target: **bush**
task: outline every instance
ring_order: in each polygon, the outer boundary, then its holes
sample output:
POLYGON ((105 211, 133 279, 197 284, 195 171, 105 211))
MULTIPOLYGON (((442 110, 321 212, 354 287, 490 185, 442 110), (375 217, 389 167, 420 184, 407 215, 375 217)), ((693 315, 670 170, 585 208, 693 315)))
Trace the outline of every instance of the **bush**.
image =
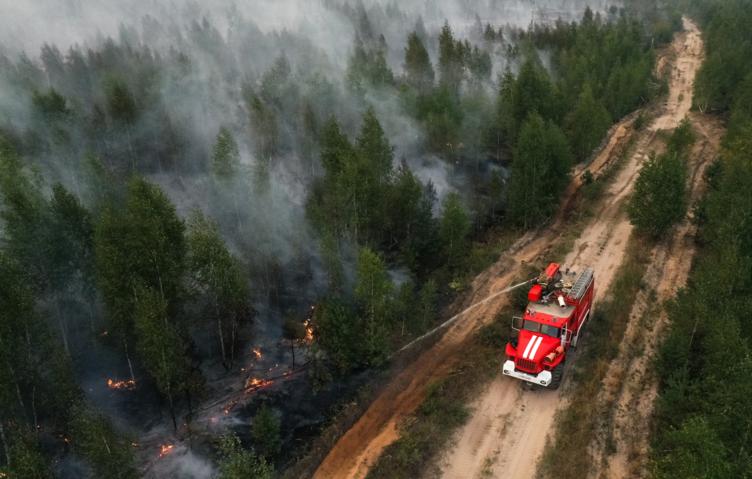
POLYGON ((274 457, 280 452, 281 448, 280 425, 280 419, 269 406, 263 405, 259 410, 254 418, 252 432, 253 438, 260 455, 266 458, 274 457))
POLYGON ((657 157, 651 157, 641 171, 636 183, 633 195, 628 205, 628 211, 631 223, 641 232, 655 238, 659 238, 665 235, 670 228, 684 217, 687 208, 686 175, 686 166, 677 153, 668 153, 657 157))

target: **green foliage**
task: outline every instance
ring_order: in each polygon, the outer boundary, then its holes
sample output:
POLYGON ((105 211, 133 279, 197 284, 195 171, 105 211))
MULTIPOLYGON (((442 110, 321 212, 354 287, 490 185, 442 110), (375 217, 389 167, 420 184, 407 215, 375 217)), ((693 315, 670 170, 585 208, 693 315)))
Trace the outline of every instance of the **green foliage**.
POLYGON ((657 157, 653 156, 644 165, 635 184, 633 195, 628 205, 628 211, 631 223, 640 231, 655 238, 662 237, 675 224, 683 218, 687 208, 686 189, 686 166, 682 158, 676 153, 671 152, 657 157))
MULTIPOLYGON (((654 476, 664 479, 684 477, 752 477, 752 409, 748 399, 752 392, 752 383, 747 372, 752 366, 752 329, 748 320, 752 311, 752 224, 750 220, 752 181, 752 130, 748 115, 749 105, 736 102, 747 95, 745 73, 750 71, 749 62, 740 60, 749 56, 750 46, 749 38, 750 4, 745 1, 727 1, 703 0, 689 5, 704 25, 707 59, 698 76, 695 88, 695 103, 702 108, 729 110, 731 122, 721 157, 708 176, 709 192, 699 208, 701 245, 687 285, 669 307, 670 329, 660 351, 657 366, 660 382, 652 456, 654 476)), ((691 132, 686 124, 670 140, 673 148, 681 149, 691 143, 691 132)))
POLYGON ((703 418, 691 418, 682 425, 680 429, 668 431, 665 435, 665 444, 673 452, 656 461, 654 478, 676 478, 681 477, 688 478, 719 479, 732 477, 729 465, 726 459, 728 452, 713 430, 703 418))
POLYGON ((235 435, 229 435, 221 438, 219 446, 220 457, 219 470, 219 479, 272 479, 274 476, 274 470, 272 466, 268 464, 264 458, 256 456, 252 451, 246 450, 242 447, 239 438, 235 435))
POLYGON ((417 299, 417 310, 415 313, 415 319, 419 331, 425 330, 431 324, 435 321, 438 312, 437 307, 438 290, 437 283, 431 279, 424 283, 423 287, 420 290, 417 299))
POLYGON ((94 269, 94 261, 93 240, 94 228, 92 216, 84 207, 78 198, 69 192, 61 184, 54 184, 52 191, 52 197, 50 201, 50 227, 56 234, 56 239, 52 242, 49 254, 51 265, 50 281, 60 289, 78 276, 88 282, 93 281, 94 269))
POLYGON ((34 292, 29 286, 29 278, 20 265, 4 252, 0 252, 0 392, 0 420, 36 426, 40 419, 64 419, 64 414, 79 394, 72 377, 69 359, 63 355, 45 323, 35 311, 34 292))
POLYGON ((446 198, 443 205, 443 210, 438 231, 444 261, 451 271, 458 272, 462 269, 465 260, 467 256, 469 244, 468 239, 471 228, 470 218, 462 205, 461 199, 457 193, 450 193, 446 198))
POLYGON ((140 288, 134 293, 136 297, 134 315, 138 352, 146 369, 154 380, 160 392, 168 399, 171 412, 173 416, 173 426, 177 428, 174 415, 174 401, 177 394, 185 390, 187 384, 189 363, 186 354, 186 347, 177 327, 168 320, 167 302, 157 291, 144 288, 140 288))
POLYGON ((591 87, 586 84, 583 89, 576 107, 566 118, 567 132, 576 160, 587 160, 606 134, 612 121, 608 112, 604 106, 594 98, 591 87))
POLYGON ((0 471, 11 478, 30 479, 51 479, 54 477, 44 456, 41 452, 38 441, 31 433, 18 431, 14 433, 9 445, 6 445, 8 454, 11 459, 11 463, 5 467, 0 467, 0 471))
POLYGON ((463 68, 464 66, 464 45, 460 40, 455 40, 451 28, 446 21, 439 35, 439 73, 441 86, 453 93, 459 93, 459 88, 464 76, 463 68))
POLYGON ((52 119, 58 119, 70 113, 65 97, 64 97, 53 88, 50 88, 47 93, 38 92, 34 92, 32 99, 34 105, 38 112, 47 118, 52 119))
POLYGON ((746 60, 752 56, 752 43, 750 39, 749 26, 752 21, 752 14, 748 0, 732 0, 726 1, 704 0, 695 2, 691 6, 703 23, 706 54, 706 58, 697 76, 694 103, 703 110, 712 109, 728 111, 734 107, 741 95, 744 79, 752 73, 752 65, 746 60))
POLYGON ((38 180, 27 171, 15 151, 8 149, 0 153, 0 192, 2 203, 0 214, 4 229, 4 246, 6 251, 26 267, 34 288, 39 291, 45 291, 49 284, 50 263, 48 257, 49 249, 53 242, 52 237, 54 233, 50 228, 49 211, 38 180))
POLYGON ((138 113, 136 102, 126 83, 120 79, 112 78, 107 85, 107 97, 110 115, 114 119, 127 125, 132 125, 136 120, 138 113))
POLYGON ((667 145, 668 151, 676 153, 680 155, 685 155, 689 153, 689 149, 693 144, 695 140, 695 136, 691 124, 688 119, 684 119, 681 123, 679 127, 675 129, 670 138, 667 145))
POLYGON ((387 213, 385 222, 382 226, 385 236, 386 246, 397 245, 401 261, 414 272, 422 272, 432 263, 435 246, 436 224, 432 211, 435 198, 432 189, 423 186, 408 167, 403 164, 396 171, 392 186, 387 193, 387 213))
POLYGON ((349 87, 356 91, 362 91, 366 87, 382 88, 394 84, 394 76, 386 61, 386 45, 382 35, 381 40, 377 45, 367 45, 357 36, 352 54, 349 59, 347 73, 347 82, 349 87))
POLYGON ((116 479, 134 479, 139 477, 135 465, 133 453, 130 443, 115 433, 111 426, 105 418, 90 410, 81 402, 72 409, 70 423, 70 431, 74 450, 79 455, 89 464, 98 476, 116 479))
POLYGON ((141 287, 160 292, 170 308, 175 306, 182 292, 185 253, 184 224, 178 217, 172 204, 158 187, 140 178, 135 178, 129 183, 125 206, 122 210, 109 207, 103 212, 95 229, 95 249, 98 284, 103 295, 113 330, 126 338, 132 331, 136 290, 141 287))
POLYGON ((227 367, 231 366, 237 344, 238 329, 241 322, 250 315, 249 290, 248 278, 244 273, 239 260, 231 255, 219 233, 217 225, 197 211, 189 219, 187 239, 187 268, 192 278, 196 291, 202 293, 202 297, 206 302, 205 317, 211 322, 206 326, 217 331, 222 361, 227 367))
POLYGON ((217 177, 225 179, 233 176, 239 167, 239 162, 240 158, 239 153, 238 146, 231 132, 226 127, 222 127, 219 131, 214 146, 212 158, 212 168, 213 172, 217 177))
POLYGON ((413 31, 408 37, 407 44, 405 48, 405 58, 403 67, 405 71, 405 80, 409 86, 419 91, 429 89, 433 87, 435 74, 428 54, 420 38, 417 33, 413 31))
POLYGON ((509 110, 512 118, 512 129, 506 132, 511 139, 516 139, 525 121, 533 114, 538 114, 545 120, 559 121, 559 110, 557 92, 546 71, 536 60, 529 58, 524 63, 511 89, 509 110))
POLYGON ((340 241, 351 240, 387 251, 396 251, 407 265, 416 272, 423 271, 432 262, 434 222, 432 210, 435 197, 432 188, 423 186, 404 163, 394 172, 393 161, 393 150, 373 110, 369 108, 364 114, 362 127, 354 145, 349 141, 333 118, 324 126, 321 137, 321 159, 325 176, 317 181, 308 200, 308 213, 323 238, 322 245, 334 289, 341 287, 342 273, 339 259, 340 241))
POLYGON ((542 117, 534 113, 528 117, 522 127, 512 167, 508 196, 508 214, 511 221, 525 228, 536 226, 553 212, 558 204, 558 198, 568 182, 572 160, 567 139, 559 128, 552 122, 545 122, 542 117))
MULTIPOLYGON (((413 426, 385 451, 385 454, 369 472, 366 478, 373 479, 381 478, 404 479, 415 477, 424 471, 431 452, 435 450, 434 444, 438 439, 447 437, 449 433, 465 422, 469 413, 463 402, 451 397, 447 397, 448 387, 446 383, 435 383, 431 387, 426 399, 421 405, 417 411, 413 426)), ((456 395, 456 390, 451 392, 456 395)))
POLYGON ((315 318, 317 343, 326 351, 328 359, 342 375, 361 362, 362 339, 354 312, 338 299, 329 299, 317 308, 315 318))
POLYGON ((281 423, 280 419, 272 409, 266 405, 262 405, 254 417, 253 421, 252 432, 254 443, 262 457, 267 458, 272 458, 279 454, 281 447, 281 439, 280 435, 281 431, 281 423))
POLYGON ((363 323, 361 339, 366 360, 370 365, 380 365, 385 361, 388 354, 387 336, 391 305, 391 296, 393 289, 393 285, 389 277, 384 261, 378 254, 367 248, 362 248, 358 256, 357 267, 357 279, 354 294, 360 309, 363 323))
MULTIPOLYGON (((267 164, 274 155, 278 153, 279 149, 279 128, 276 114, 274 109, 267 104, 261 97, 249 91, 245 93, 245 98, 249 113, 251 125, 254 133, 254 141, 255 149, 259 162, 262 166, 267 164)), ((257 181, 265 181, 265 175, 269 172, 263 171, 257 171, 257 181)))

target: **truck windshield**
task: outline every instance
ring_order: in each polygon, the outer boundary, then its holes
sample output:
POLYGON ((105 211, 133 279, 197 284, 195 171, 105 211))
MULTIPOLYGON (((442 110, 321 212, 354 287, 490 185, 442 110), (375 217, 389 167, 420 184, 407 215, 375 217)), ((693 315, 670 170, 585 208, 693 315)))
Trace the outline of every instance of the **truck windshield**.
POLYGON ((526 320, 524 322, 523 328, 528 331, 541 333, 545 335, 558 338, 560 335, 560 329, 553 326, 545 325, 534 321, 526 320))
POLYGON ((558 338, 560 335, 560 329, 552 326, 545 325, 541 325, 541 333, 552 337, 558 338))
POLYGON ((528 331, 536 332, 540 332, 540 327, 543 326, 539 323, 533 321, 527 320, 526 321, 525 319, 523 328, 528 331))

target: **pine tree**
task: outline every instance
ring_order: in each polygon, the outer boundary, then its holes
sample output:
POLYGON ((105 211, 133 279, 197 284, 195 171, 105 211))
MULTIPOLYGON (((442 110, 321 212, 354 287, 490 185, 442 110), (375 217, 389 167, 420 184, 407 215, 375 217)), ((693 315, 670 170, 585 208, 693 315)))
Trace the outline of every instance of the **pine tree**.
POLYGON ((218 177, 224 179, 232 177, 236 172, 239 165, 240 156, 237 143, 229 129, 225 127, 221 127, 215 141, 212 158, 212 169, 214 174, 218 177))
POLYGON ((439 225, 439 237, 442 248, 442 256, 451 271, 456 272, 461 269, 468 252, 468 236, 470 232, 471 226, 470 220, 458 194, 453 192, 444 199, 442 216, 439 225))
POLYGON ((566 138, 559 128, 551 122, 544 122, 540 115, 535 113, 530 115, 523 125, 520 134, 511 171, 508 194, 508 211, 510 220, 516 224, 525 228, 529 228, 546 219, 555 210, 559 196, 568 182, 569 174, 572 162, 568 144, 566 138))
POLYGON ((136 297, 134 316, 135 327, 139 355, 146 369, 154 380, 160 392, 167 398, 174 429, 177 430, 177 421, 175 413, 175 403, 177 395, 184 391, 188 376, 188 363, 185 344, 176 327, 168 320, 168 304, 158 291, 147 288, 138 288, 135 293, 136 297))
POLYGON ((433 87, 435 74, 430 59, 429 55, 417 33, 414 31, 408 37, 408 41, 405 50, 404 70, 407 84, 419 92, 424 92, 429 90, 433 87))
POLYGON ((207 300, 207 317, 213 319, 212 329, 216 330, 222 362, 228 370, 232 365, 237 344, 238 332, 241 321, 250 315, 251 306, 248 301, 249 287, 247 277, 243 274, 240 262, 229 253, 215 224, 197 211, 192 215, 188 226, 187 243, 188 247, 187 266, 192 278, 195 289, 205 295, 207 300))
POLYGON ((604 106, 594 98, 591 88, 587 83, 583 88, 575 109, 566 117, 567 131, 575 158, 582 160, 588 159, 606 133, 612 121, 608 112, 604 106))
POLYGON ((235 434, 224 436, 221 440, 219 446, 220 459, 219 464, 219 479, 273 479, 274 475, 274 469, 264 458, 256 456, 253 452, 243 449, 239 439, 235 434))
POLYGON ((372 176, 378 187, 389 181, 389 175, 392 171, 393 153, 393 148, 390 144, 378 120, 372 107, 369 107, 363 117, 363 124, 357 142, 357 147, 364 161, 368 176, 372 176))
POLYGON ((135 311, 139 287, 158 292, 161 300, 167 302, 168 312, 176 311, 182 294, 186 251, 183 222, 177 215, 174 207, 158 187, 140 178, 135 178, 129 183, 125 208, 119 209, 108 207, 102 213, 95 229, 95 246, 97 281, 103 296, 111 329, 122 345, 133 377, 131 358, 135 311))
POLYGON ((261 456, 268 459, 276 456, 281 450, 281 442, 280 431, 281 423, 280 419, 270 407, 264 404, 255 415, 253 420, 252 433, 255 444, 258 448, 261 456))
POLYGON ((661 237, 676 223, 682 219, 686 211, 687 204, 686 181, 686 166, 680 156, 676 153, 668 153, 657 157, 651 157, 642 168, 635 184, 634 192, 628 206, 628 212, 632 223, 639 230, 655 238, 661 237))
POLYGON ((344 180, 354 195, 355 219, 356 234, 365 241, 379 242, 385 214, 385 199, 391 179, 393 156, 393 150, 372 108, 369 108, 364 115, 362 128, 357 139, 357 161, 349 163, 344 180))
POLYGON ((364 343, 359 340, 360 331, 358 327, 356 315, 344 302, 335 297, 327 299, 316 309, 315 318, 317 344, 325 351, 328 359, 340 374, 344 374, 364 361, 361 352, 364 343))
POLYGON ((519 129, 530 114, 537 113, 545 120, 559 121, 559 106, 555 87, 543 67, 538 64, 537 59, 528 58, 522 66, 514 84, 511 101, 512 101, 511 110, 516 127, 512 132, 515 140, 519 129))
POLYGON ((136 479, 138 475, 130 443, 116 433, 106 418, 91 411, 85 404, 79 403, 71 409, 70 431, 73 447, 76 453, 86 460, 98 476, 116 479, 136 479))
POLYGON ((358 256, 357 267, 357 280, 355 288, 355 297, 362 313, 363 328, 362 329, 364 349, 367 360, 371 365, 379 365, 385 360, 388 354, 387 338, 389 314, 393 285, 389 277, 384 261, 379 255, 368 248, 362 248, 358 256))
POLYGON ((461 42, 455 42, 454 35, 447 21, 444 23, 439 38, 439 62, 440 82, 443 87, 453 94, 458 94, 461 83, 463 79, 463 46, 461 42))

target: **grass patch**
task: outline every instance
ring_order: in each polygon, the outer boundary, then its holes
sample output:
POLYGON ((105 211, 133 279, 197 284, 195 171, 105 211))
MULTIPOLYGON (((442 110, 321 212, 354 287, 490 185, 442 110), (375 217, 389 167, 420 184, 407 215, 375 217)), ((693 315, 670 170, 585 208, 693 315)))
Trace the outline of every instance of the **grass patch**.
POLYGON ((508 332, 508 318, 511 314, 511 309, 507 309, 498 315, 493 323, 481 329, 468 344, 462 357, 449 376, 435 383, 429 388, 428 395, 416 412, 400 426, 400 438, 385 449, 368 475, 368 479, 394 479, 419 477, 424 474, 435 454, 445 447, 456 429, 465 423, 470 414, 467 404, 478 392, 499 370, 499 359, 502 354, 508 332))
POLYGON ((538 472, 539 478, 578 479, 591 467, 591 457, 585 452, 597 429, 601 416, 588 407, 599 394, 610 363, 617 355, 630 317, 631 307, 638 293, 643 287, 643 277, 649 262, 650 252, 639 238, 632 238, 629 243, 625 257, 611 288, 612 295, 597 305, 594 315, 588 326, 584 347, 578 357, 572 374, 574 385, 569 406, 558 414, 553 446, 545 448, 538 472))

